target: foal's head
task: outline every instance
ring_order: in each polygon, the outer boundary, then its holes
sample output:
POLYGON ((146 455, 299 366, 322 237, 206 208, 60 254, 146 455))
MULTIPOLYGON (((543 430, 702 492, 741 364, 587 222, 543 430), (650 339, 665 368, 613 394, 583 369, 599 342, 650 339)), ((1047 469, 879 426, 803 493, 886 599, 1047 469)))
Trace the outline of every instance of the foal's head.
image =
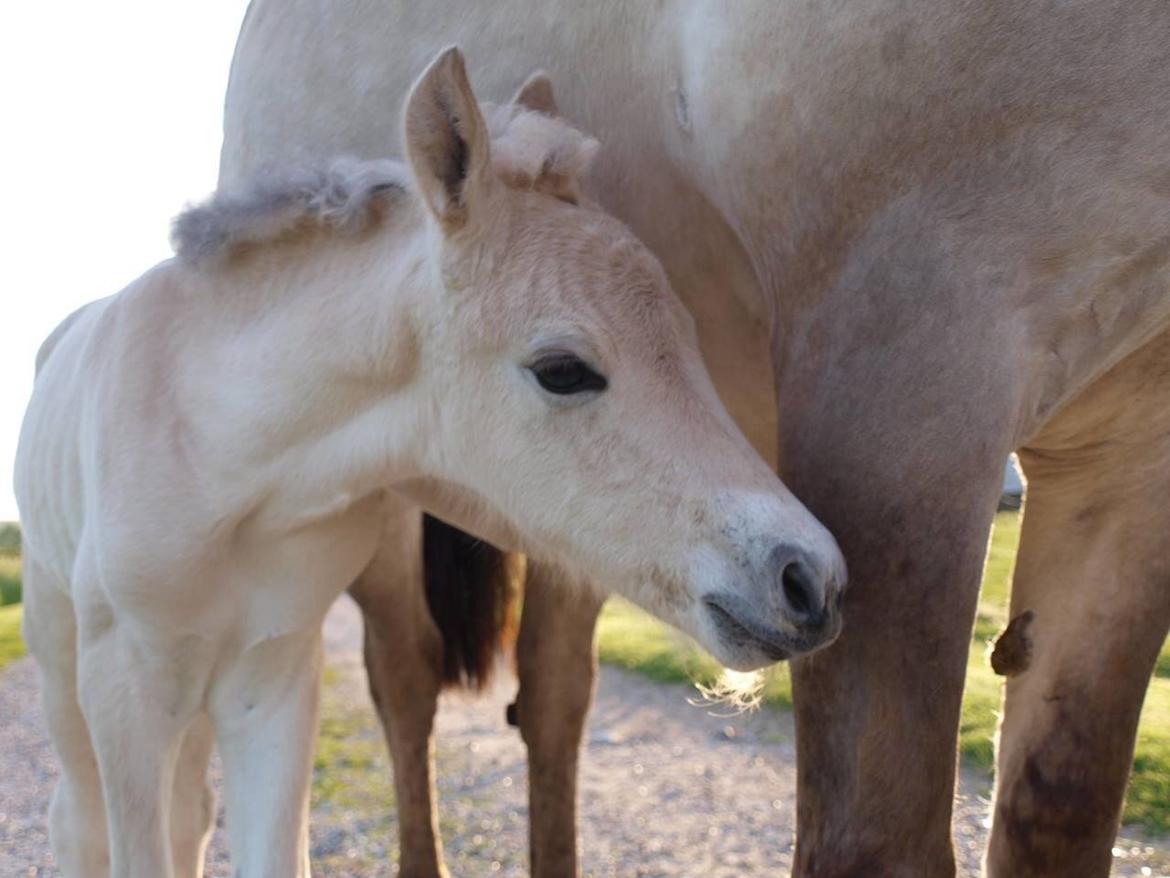
POLYGON ((435 421, 417 494, 438 514, 609 586, 693 635, 723 663, 743 670, 817 648, 839 631, 837 604, 845 567, 833 539, 754 452, 721 405, 700 358, 693 325, 655 258, 622 223, 580 200, 577 182, 597 144, 554 117, 548 80, 533 78, 511 105, 490 111, 490 127, 472 93, 459 52, 451 48, 436 60, 412 90, 405 112, 406 149, 418 192, 434 221, 430 257, 436 291, 423 310, 426 392, 435 421))

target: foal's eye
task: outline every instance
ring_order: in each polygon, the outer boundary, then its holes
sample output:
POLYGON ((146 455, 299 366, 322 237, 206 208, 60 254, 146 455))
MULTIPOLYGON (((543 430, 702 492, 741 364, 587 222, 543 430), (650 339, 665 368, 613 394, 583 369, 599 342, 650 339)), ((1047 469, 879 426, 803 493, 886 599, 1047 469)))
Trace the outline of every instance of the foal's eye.
POLYGON ((543 389, 553 394, 568 395, 591 391, 604 391, 608 383, 605 377, 597 373, 579 358, 571 354, 560 353, 546 356, 529 367, 543 389))

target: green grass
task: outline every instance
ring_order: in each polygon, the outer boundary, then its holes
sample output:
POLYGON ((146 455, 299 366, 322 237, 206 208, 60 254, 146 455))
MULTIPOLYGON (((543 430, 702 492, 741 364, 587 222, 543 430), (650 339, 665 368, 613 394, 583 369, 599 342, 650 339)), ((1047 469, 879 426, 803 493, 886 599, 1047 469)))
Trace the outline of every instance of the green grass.
POLYGON ((314 764, 312 796, 313 807, 326 803, 340 808, 358 810, 364 813, 382 813, 387 811, 387 803, 393 804, 395 796, 386 749, 378 721, 368 703, 350 704, 339 696, 347 687, 338 687, 338 673, 334 668, 326 667, 323 678, 320 724, 314 764))
POLYGON ((19 554, 0 551, 0 607, 20 603, 22 594, 21 583, 21 560, 19 554))
POLYGON ((0 607, 0 670, 12 662, 22 657, 25 653, 25 646, 20 633, 22 607, 18 604, 0 607))
MULTIPOLYGON (((994 738, 1001 708, 1002 680, 989 667, 987 642, 996 638, 1008 621, 1008 598, 1021 520, 1019 513, 1007 512, 997 515, 984 578, 971 649, 960 727, 959 747, 965 764, 991 772, 994 756, 994 738)), ((634 670, 661 681, 694 681, 707 686, 718 680, 721 670, 716 662, 681 635, 626 602, 614 599, 606 603, 601 620, 599 638, 601 661, 634 670)), ((1125 815, 1126 822, 1142 825, 1156 832, 1170 832, 1170 640, 1164 646, 1145 702, 1125 815)), ((787 708, 792 705, 790 679, 785 665, 768 672, 762 700, 768 706, 787 708)))
POLYGON ((1000 512, 996 518, 984 573, 969 658, 962 713, 960 720, 959 750, 966 763, 990 771, 994 763, 994 739, 1001 709, 1003 681, 990 667, 988 656, 988 643, 993 642, 1009 621, 1008 607, 1010 588, 1022 518, 1018 512, 1000 512))
MULTIPOLYGON (((311 792, 311 808, 315 814, 337 812, 360 815, 361 831, 391 839, 390 825, 396 800, 386 749, 376 715, 365 698, 353 703, 351 695, 357 680, 341 680, 347 672, 327 665, 323 673, 319 728, 315 752, 311 792)), ((381 874, 387 864, 364 845, 345 845, 340 849, 314 856, 314 873, 368 875, 381 874)), ((393 860, 398 856, 396 844, 390 855, 393 860)))
POLYGON ((0 553, 6 552, 14 554, 19 554, 21 549, 21 532, 18 522, 0 522, 0 553))
POLYGON ((1147 694, 1140 723, 1133 769, 1127 799, 1125 818, 1127 822, 1137 823, 1161 832, 1170 831, 1170 680, 1155 677, 1147 694))
POLYGON ((0 671, 9 664, 25 655, 26 650, 21 634, 21 561, 18 553, 0 550, 0 671))

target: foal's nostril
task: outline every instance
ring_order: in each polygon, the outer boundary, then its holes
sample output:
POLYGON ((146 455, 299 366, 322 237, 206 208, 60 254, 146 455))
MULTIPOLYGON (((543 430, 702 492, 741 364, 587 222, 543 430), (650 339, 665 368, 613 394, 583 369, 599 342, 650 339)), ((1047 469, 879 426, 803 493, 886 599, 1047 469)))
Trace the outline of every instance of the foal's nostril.
POLYGON ((789 608, 795 616, 803 618, 818 614, 820 609, 818 597, 819 592, 807 567, 799 561, 794 561, 785 566, 781 576, 783 592, 789 608))

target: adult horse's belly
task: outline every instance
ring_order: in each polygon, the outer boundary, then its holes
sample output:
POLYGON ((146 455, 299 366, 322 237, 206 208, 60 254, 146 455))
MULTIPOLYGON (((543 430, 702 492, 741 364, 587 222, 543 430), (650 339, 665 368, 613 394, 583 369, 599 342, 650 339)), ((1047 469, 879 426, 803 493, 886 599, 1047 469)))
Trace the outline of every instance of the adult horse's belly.
POLYGON ((603 151, 595 165, 591 189, 607 209, 626 220, 666 265, 675 288, 695 318, 705 359, 725 404, 758 451, 769 460, 775 460, 777 422, 769 343, 772 316, 740 240, 685 167, 684 151, 695 148, 696 127, 683 83, 701 61, 702 41, 693 47, 695 23, 685 13, 659 14, 647 4, 617 11, 598 9, 596 4, 504 4, 361 2, 323 5, 309 0, 252 0, 236 50, 226 104, 220 183, 239 182, 266 165, 310 161, 341 153, 372 157, 400 153, 400 107, 411 83, 440 46, 458 42, 467 52, 478 94, 504 102, 537 67, 550 72, 563 115, 602 140, 603 151))

